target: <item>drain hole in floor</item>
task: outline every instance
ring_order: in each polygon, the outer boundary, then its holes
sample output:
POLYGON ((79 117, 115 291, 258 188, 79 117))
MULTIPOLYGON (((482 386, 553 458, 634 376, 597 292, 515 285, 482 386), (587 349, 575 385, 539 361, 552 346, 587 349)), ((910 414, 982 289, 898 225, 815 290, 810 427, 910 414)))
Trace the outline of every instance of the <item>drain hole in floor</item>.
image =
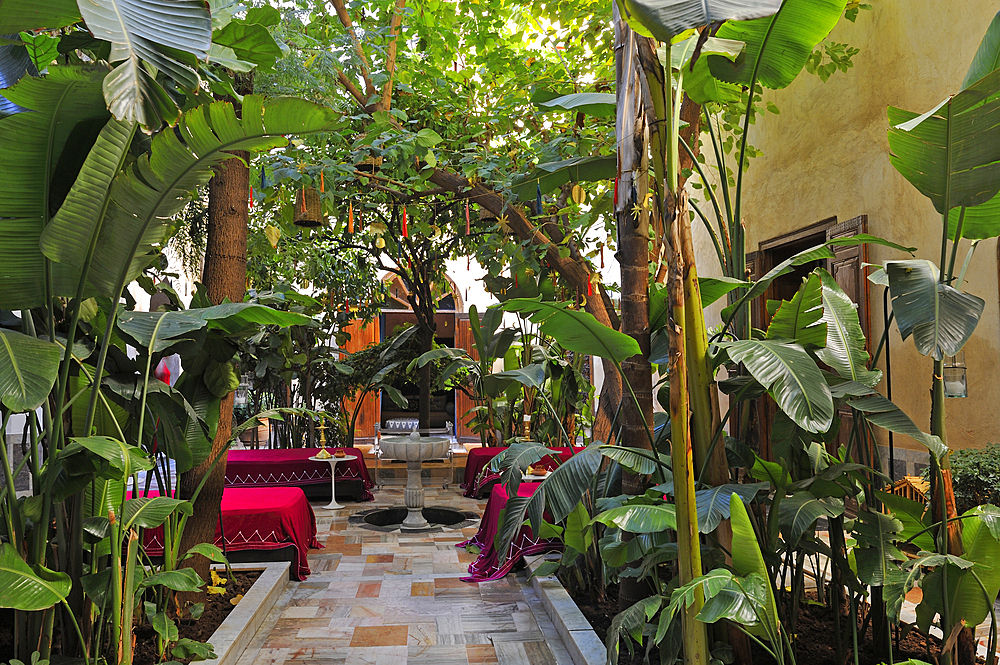
MULTIPOLYGON (((376 510, 364 516, 364 522, 371 525, 383 527, 401 524, 407 515, 407 509, 403 507, 395 507, 384 509, 376 510)), ((433 507, 425 507, 422 511, 423 516, 431 525, 453 526, 467 519, 467 515, 459 511, 433 507)))

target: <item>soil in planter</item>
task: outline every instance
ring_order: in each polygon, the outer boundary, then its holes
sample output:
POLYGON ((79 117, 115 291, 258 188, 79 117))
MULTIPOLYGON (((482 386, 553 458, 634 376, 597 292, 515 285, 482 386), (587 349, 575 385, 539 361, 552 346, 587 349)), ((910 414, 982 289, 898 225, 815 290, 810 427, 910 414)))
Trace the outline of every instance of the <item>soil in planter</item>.
MULTIPOLYGON (((810 665, 839 665, 836 660, 836 647, 832 640, 835 633, 832 613, 826 606, 806 602, 801 605, 796 626, 797 642, 797 660, 810 665)), ((573 594, 573 598, 603 643, 612 620, 618 612, 618 585, 607 586, 605 601, 599 604, 594 598, 573 594)), ((927 656, 927 638, 913 630, 897 643, 893 642, 893 656, 896 663, 913 657, 935 663, 940 643, 936 638, 930 637, 930 657, 927 656)), ((871 641, 870 627, 864 636, 859 635, 859 660, 861 665, 879 665, 883 661, 875 656, 871 641)), ((645 657, 644 647, 633 645, 635 652, 630 657, 627 646, 621 645, 619 657, 619 665, 643 665, 645 657)), ((769 665, 775 661, 762 650, 754 644, 753 655, 754 665, 769 665)), ((654 647, 650 654, 649 663, 659 663, 659 651, 654 647)), ((807 594, 807 600, 815 600, 814 591, 807 594)), ((985 663, 983 659, 978 659, 977 663, 985 663)), ((859 630, 864 623, 859 620, 859 630)), ((853 664, 853 657, 847 661, 853 664)), ((848 632, 846 638, 851 639, 848 632)))
MULTIPOLYGON (((228 576, 220 571, 221 575, 228 579, 225 594, 208 596, 203 614, 197 621, 188 619, 177 621, 179 637, 202 642, 209 642, 211 636, 235 607, 230 601, 238 595, 247 593, 262 571, 240 571, 228 576)), ((134 665, 155 665, 159 660, 157 652, 157 634, 147 623, 135 627, 136 645, 133 660, 134 665)))

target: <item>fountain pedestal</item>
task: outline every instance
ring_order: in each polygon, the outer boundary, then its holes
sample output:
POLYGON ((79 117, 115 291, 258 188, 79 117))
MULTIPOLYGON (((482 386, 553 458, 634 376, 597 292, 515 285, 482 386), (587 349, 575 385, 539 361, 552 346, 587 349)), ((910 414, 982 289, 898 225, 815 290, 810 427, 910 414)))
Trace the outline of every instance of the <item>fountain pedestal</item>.
POLYGON ((422 437, 415 432, 408 436, 402 437, 384 437, 379 444, 381 452, 386 458, 407 461, 407 483, 404 493, 404 498, 407 514, 400 526, 400 531, 420 530, 427 529, 430 525, 423 515, 424 503, 424 491, 421 478, 422 462, 426 460, 446 458, 450 445, 450 439, 445 437, 422 437))

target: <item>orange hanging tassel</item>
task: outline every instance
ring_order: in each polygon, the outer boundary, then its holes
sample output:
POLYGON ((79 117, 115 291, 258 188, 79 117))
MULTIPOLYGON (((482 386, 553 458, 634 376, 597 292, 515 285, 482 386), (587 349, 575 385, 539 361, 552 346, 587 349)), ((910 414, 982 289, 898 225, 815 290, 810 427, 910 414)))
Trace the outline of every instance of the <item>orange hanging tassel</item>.
POLYGON ((402 234, 403 238, 408 237, 408 233, 407 214, 406 208, 404 205, 402 213, 402 234))
POLYGON ((252 185, 249 190, 249 196, 248 209, 252 209, 254 204, 253 190, 252 185))
POLYGON ((518 276, 515 272, 515 276, 514 283, 515 288, 518 288, 518 276))
POLYGON ((467 200, 465 205, 466 227, 466 236, 471 235, 471 230, 470 211, 469 204, 467 200))
POLYGON ((349 202, 348 228, 348 233, 353 235, 354 231, 354 222, 353 207, 352 202, 349 202))
POLYGON ((301 206, 301 210, 302 214, 307 212, 306 202, 306 198, 304 188, 299 191, 301 191, 302 201, 301 206))
POLYGON ((345 298, 345 311, 348 313, 350 313, 350 306, 349 299, 347 298, 345 298))
POLYGON ((325 191, 324 186, 324 175, 323 171, 321 171, 320 176, 320 192, 322 193, 325 191))

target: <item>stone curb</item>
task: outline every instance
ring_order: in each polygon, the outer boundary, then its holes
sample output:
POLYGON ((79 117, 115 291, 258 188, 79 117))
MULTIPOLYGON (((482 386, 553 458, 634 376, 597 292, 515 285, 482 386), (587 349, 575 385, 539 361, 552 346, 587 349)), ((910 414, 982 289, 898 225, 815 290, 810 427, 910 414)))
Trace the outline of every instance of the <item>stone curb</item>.
POLYGON ((214 665, 234 665, 258 630, 287 585, 290 563, 286 561, 269 563, 258 562, 231 564, 233 571, 264 570, 243 598, 212 635, 208 641, 213 647, 219 659, 212 661, 214 665))
MULTIPOLYGON (((606 647, 566 590, 555 576, 538 577, 533 575, 531 579, 532 586, 538 595, 545 610, 567 648, 575 665, 603 665, 606 661, 606 647)), ((547 559, 548 555, 539 555, 526 560, 529 573, 533 573, 547 559)))

